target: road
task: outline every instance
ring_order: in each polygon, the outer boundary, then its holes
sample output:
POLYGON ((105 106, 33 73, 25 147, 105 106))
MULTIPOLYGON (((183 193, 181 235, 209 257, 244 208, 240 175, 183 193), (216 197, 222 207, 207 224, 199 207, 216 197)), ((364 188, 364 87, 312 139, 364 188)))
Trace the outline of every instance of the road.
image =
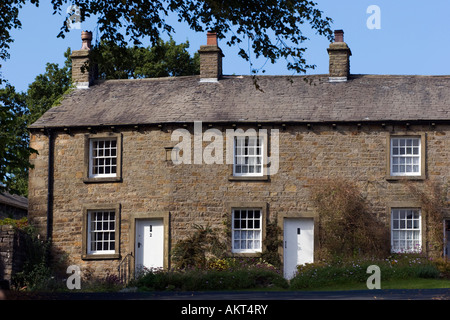
POLYGON ((47 317, 60 320, 62 316, 71 316, 84 315, 87 309, 90 318, 95 319, 97 314, 102 318, 125 318, 129 316, 145 316, 147 320, 157 314, 167 319, 231 319, 235 318, 246 319, 266 319, 281 320, 289 315, 299 318, 306 313, 322 316, 320 318, 342 316, 347 320, 354 319, 384 317, 397 318, 422 316, 423 310, 431 311, 435 314, 445 314, 448 309, 450 297, 450 289, 424 289, 420 290, 374 290, 321 292, 317 291, 241 292, 151 292, 86 293, 82 292, 25 294, 2 293, 6 301, 0 301, 0 308, 5 312, 12 312, 31 318, 45 311, 47 317), (433 305, 424 307, 423 303, 433 305))
POLYGON ((172 292, 168 291, 160 292, 122 292, 108 293, 98 292, 90 293, 77 291, 58 293, 26 293, 4 292, 4 299, 9 300, 155 300, 159 301, 164 300, 171 300, 234 301, 238 300, 243 301, 250 300, 254 301, 275 300, 366 300, 450 300, 450 289, 397 289, 395 290, 366 290, 344 291, 252 291, 236 292, 232 291, 196 292, 172 292))

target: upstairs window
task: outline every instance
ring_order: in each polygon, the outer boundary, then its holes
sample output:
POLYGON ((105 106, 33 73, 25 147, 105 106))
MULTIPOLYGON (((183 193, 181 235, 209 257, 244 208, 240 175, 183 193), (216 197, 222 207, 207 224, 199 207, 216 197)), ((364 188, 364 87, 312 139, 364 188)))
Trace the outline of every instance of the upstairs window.
POLYGON ((84 168, 84 173, 83 182, 88 183, 122 182, 122 171, 121 167, 122 159, 122 134, 108 132, 110 133, 104 133, 86 134, 85 137, 84 168))
POLYGON ((255 136, 236 136, 234 140, 234 149, 233 172, 233 176, 263 176, 263 138, 255 136))
POLYGON ((113 138, 106 139, 90 139, 90 160, 89 175, 91 178, 106 177, 117 177, 117 157, 118 153, 117 146, 117 139, 113 138))
POLYGON ((421 137, 391 137, 390 150, 390 176, 421 176, 422 172, 422 162, 421 137))

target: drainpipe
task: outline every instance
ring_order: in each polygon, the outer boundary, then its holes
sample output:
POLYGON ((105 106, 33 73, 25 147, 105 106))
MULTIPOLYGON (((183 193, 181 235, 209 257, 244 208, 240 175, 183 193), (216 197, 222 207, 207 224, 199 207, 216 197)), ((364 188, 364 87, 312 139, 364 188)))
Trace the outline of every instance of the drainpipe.
POLYGON ((54 179, 53 175, 54 171, 54 139, 52 130, 48 128, 47 132, 49 144, 48 155, 48 172, 47 205, 47 240, 50 240, 52 238, 53 222, 53 192, 54 182, 53 184, 54 179))

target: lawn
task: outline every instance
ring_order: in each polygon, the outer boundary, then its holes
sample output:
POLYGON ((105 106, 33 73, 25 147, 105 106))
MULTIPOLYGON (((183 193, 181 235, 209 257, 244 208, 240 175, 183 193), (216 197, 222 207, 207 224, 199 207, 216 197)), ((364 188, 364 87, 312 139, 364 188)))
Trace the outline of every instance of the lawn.
MULTIPOLYGON (((387 280, 383 281, 381 278, 381 289, 433 289, 450 288, 450 279, 434 279, 416 278, 411 279, 397 279, 387 280)), ((350 283, 335 285, 330 285, 317 287, 313 287, 303 290, 308 291, 333 291, 356 290, 364 290, 368 289, 365 283, 348 282, 350 283)))

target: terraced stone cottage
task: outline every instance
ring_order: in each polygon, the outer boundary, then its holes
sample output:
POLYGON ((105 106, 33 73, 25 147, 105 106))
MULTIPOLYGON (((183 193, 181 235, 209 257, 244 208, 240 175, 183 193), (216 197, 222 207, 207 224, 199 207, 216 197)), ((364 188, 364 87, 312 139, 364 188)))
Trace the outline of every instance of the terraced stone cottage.
MULTIPOLYGON (((231 231, 228 241, 230 255, 257 256, 266 249, 264 243, 268 222, 279 225, 281 244, 278 249, 286 277, 291 277, 297 264, 314 261, 318 248, 318 217, 310 198, 311 186, 326 178, 345 178, 360 185, 375 215, 389 228, 391 251, 427 250, 427 214, 419 200, 410 193, 405 181, 419 186, 430 180, 445 184, 450 176, 450 76, 355 75, 350 73, 350 50, 343 38, 343 32, 338 30, 329 48, 329 74, 301 76, 259 76, 257 89, 252 76, 222 75, 222 52, 213 33, 208 33, 207 44, 200 47, 201 71, 199 76, 130 80, 96 81, 90 69, 83 73, 82 67, 89 61, 91 33, 82 32, 83 47, 72 55, 74 84, 78 87, 30 126, 31 146, 40 153, 33 156, 29 184, 29 217, 43 235, 52 239, 55 253, 67 256, 69 263, 90 268, 99 276, 108 270, 114 272, 125 258, 130 259, 132 271, 142 266, 170 268, 170 252, 174 245, 192 233, 194 223, 231 231)), ((440 255, 445 255, 450 216, 444 216, 440 227, 445 244, 440 255)))

